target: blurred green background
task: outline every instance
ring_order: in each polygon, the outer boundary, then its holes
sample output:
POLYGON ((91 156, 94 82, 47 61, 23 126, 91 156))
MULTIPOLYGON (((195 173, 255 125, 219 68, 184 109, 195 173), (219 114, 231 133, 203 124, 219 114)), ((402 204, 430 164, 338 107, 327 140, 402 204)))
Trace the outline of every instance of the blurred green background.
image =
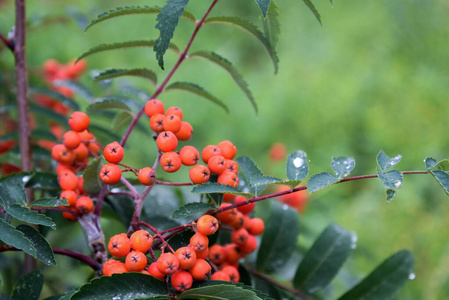
MULTIPOLYGON (((189 143, 199 148, 228 139, 238 147, 238 155, 252 157, 262 170, 270 175, 285 178, 284 162, 274 163, 269 160, 268 151, 274 142, 284 143, 290 153, 300 148, 308 153, 310 174, 331 170, 330 163, 333 156, 353 156, 357 163, 352 175, 372 174, 376 172, 376 155, 382 149, 390 156, 403 155, 399 170, 425 170, 423 160, 429 156, 439 160, 448 156, 449 101, 449 2, 445 0, 380 0, 376 1, 334 1, 334 7, 327 1, 314 1, 322 17, 322 27, 301 1, 278 1, 281 20, 281 35, 278 47, 280 62, 278 75, 274 75, 272 63, 262 46, 250 35, 226 25, 210 25, 201 30, 191 50, 212 50, 230 60, 246 78, 258 105, 259 113, 254 112, 249 102, 224 70, 205 61, 185 61, 172 81, 189 81, 199 84, 225 102, 230 108, 229 114, 202 98, 180 92, 169 92, 159 97, 169 106, 176 105, 184 110, 184 119, 193 124, 194 136, 189 143)), ((300 246, 307 248, 329 222, 333 221, 358 234, 358 246, 335 281, 335 290, 329 290, 329 295, 337 295, 368 273, 384 259, 400 249, 411 249, 416 259, 416 278, 408 283, 396 299, 449 299, 449 202, 445 193, 431 177, 426 175, 406 176, 397 197, 387 205, 383 184, 376 179, 351 182, 331 187, 310 196, 309 205, 302 218, 303 235, 299 239, 300 246)), ((53 58, 65 63, 93 46, 103 43, 156 38, 155 16, 137 15, 106 21, 83 33, 85 24, 105 10, 125 5, 163 5, 164 1, 133 1, 125 4, 121 1, 46 1, 28 1, 27 14, 31 25, 27 40, 27 54, 31 74, 36 75, 45 60, 53 58)), ((87 58, 90 71, 111 68, 146 67, 155 70, 161 82, 177 59, 175 53, 166 53, 166 71, 159 70, 152 49, 137 48, 107 52, 87 58)), ((149 132, 145 140, 141 133, 134 133, 128 143, 126 163, 138 167, 151 163, 155 156, 155 149, 149 132)), ((255 1, 227 0, 219 3, 211 15, 236 15, 247 18, 260 25, 259 12, 255 1)), ((6 35, 14 22, 12 0, 2 0, 0 4, 0 32, 6 35)), ((173 42, 182 48, 194 27, 187 20, 180 20, 173 42)), ((118 88, 125 82, 139 87, 150 95, 155 89, 142 79, 122 79, 113 81, 113 87, 118 88)), ((12 54, 0 47, 0 67, 5 70, 13 67, 12 54)), ((199 18, 207 7, 208 1, 191 2, 187 9, 199 18)), ((99 86, 86 74, 81 81, 101 95, 99 86)), ((187 175, 186 169, 166 179, 184 181, 187 175)), ((35 76, 30 79, 31 84, 40 81, 35 76)), ((80 98, 85 108, 88 103, 80 98)))

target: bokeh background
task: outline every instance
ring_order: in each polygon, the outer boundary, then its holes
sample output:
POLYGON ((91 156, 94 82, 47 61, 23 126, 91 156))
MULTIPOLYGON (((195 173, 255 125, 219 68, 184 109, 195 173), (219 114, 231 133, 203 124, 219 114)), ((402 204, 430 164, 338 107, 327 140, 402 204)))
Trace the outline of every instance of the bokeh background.
MULTIPOLYGON (((224 70, 205 61, 186 61, 172 81, 189 81, 199 84, 225 102, 230 108, 229 114, 207 100, 181 92, 168 92, 160 97, 168 106, 176 105, 184 110, 184 118, 194 126, 194 135, 190 143, 200 148, 229 138, 238 148, 238 156, 250 156, 267 175, 285 178, 285 162, 271 162, 268 153, 274 142, 284 143, 289 153, 299 149, 308 153, 310 174, 331 170, 330 162, 333 156, 353 156, 357 164, 352 175, 372 174, 376 172, 376 155, 382 149, 390 156, 400 154, 404 157, 397 168, 401 170, 425 170, 423 161, 428 155, 438 160, 448 157, 449 99, 449 2, 445 0, 417 0, 335 1, 333 6, 327 1, 314 1, 322 19, 322 27, 302 1, 279 1, 281 34, 278 46, 279 72, 275 76, 271 61, 260 43, 247 33, 226 25, 211 25, 202 29, 192 49, 214 51, 230 60, 245 77, 260 109, 257 115, 243 94, 224 70)), ((378 179, 373 179, 340 184, 312 194, 301 220, 301 234, 297 246, 307 249, 329 222, 334 222, 358 234, 358 245, 327 295, 338 295, 368 273, 384 259, 400 249, 408 249, 414 253, 416 278, 408 283, 396 299, 449 299, 449 198, 432 177, 427 175, 412 176, 408 175, 394 200, 387 205, 383 185, 378 179)), ((126 4, 121 1, 63 1, 28 1, 27 13, 30 25, 27 40, 27 56, 32 84, 39 85, 40 66, 48 59, 53 58, 65 63, 92 47, 102 43, 157 38, 155 16, 137 15, 106 21, 84 33, 84 25, 103 11, 125 5, 163 5, 165 1, 148 1, 136 0, 126 4)), ((89 71, 116 68, 146 67, 156 71, 161 82, 176 60, 175 53, 166 53, 166 71, 159 70, 152 48, 111 51, 88 57, 89 71)), ((135 132, 129 141, 125 159, 130 165, 150 163, 155 158, 155 149, 150 134, 135 132)), ((255 1, 227 0, 219 3, 211 15, 236 15, 247 18, 260 26, 260 15, 255 1)), ((0 4, 0 32, 6 35, 14 22, 13 1, 3 0, 0 4)), ((151 95, 155 88, 142 79, 123 78, 112 82, 111 89, 118 89, 125 84, 135 86, 151 95)), ((187 20, 180 20, 173 42, 182 48, 194 27, 187 20)), ((0 49, 0 72, 13 69, 13 57, 4 47, 0 49)), ((199 18, 210 1, 194 1, 186 8, 199 18)), ((101 97, 101 88, 86 73, 81 82, 95 91, 95 96, 101 97)), ((70 275, 70 284, 83 284, 87 279, 83 268, 70 275)), ((185 180, 188 172, 184 170, 173 176, 166 176, 171 180, 185 180)), ((94 122, 105 124, 106 119, 99 114, 94 122)), ((62 259, 58 270, 63 270, 69 263, 62 259)), ((83 108, 89 104, 81 97, 77 97, 83 108)), ((64 236, 71 230, 79 234, 78 229, 65 228, 64 236)))

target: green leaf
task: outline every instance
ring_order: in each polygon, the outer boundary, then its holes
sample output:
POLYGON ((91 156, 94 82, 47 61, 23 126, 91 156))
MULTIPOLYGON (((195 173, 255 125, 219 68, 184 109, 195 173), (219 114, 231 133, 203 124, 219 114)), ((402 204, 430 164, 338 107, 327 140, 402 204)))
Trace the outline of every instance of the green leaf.
POLYGON ((172 237, 167 241, 172 248, 175 249, 179 249, 180 247, 184 247, 189 245, 190 241, 190 239, 194 234, 193 230, 187 229, 177 234, 172 237))
POLYGON ((47 96, 55 100, 60 102, 69 108, 70 108, 75 111, 79 111, 81 109, 80 108, 77 102, 71 98, 65 96, 57 92, 46 88, 31 87, 30 86, 29 91, 31 95, 39 95, 39 94, 47 96))
POLYGON ((256 38, 262 43, 269 55, 272 60, 276 74, 278 70, 279 59, 277 54, 272 47, 262 32, 253 24, 247 20, 236 17, 217 16, 215 17, 210 17, 205 20, 204 24, 226 24, 235 26, 247 32, 252 35, 256 38))
POLYGON ((121 101, 113 99, 102 99, 94 102, 87 107, 86 110, 87 113, 92 111, 110 109, 117 109, 129 112, 131 112, 131 110, 128 105, 121 101))
POLYGON ((42 107, 37 105, 33 103, 30 103, 29 106, 32 113, 36 114, 37 119, 46 120, 51 120, 57 123, 65 128, 68 128, 68 118, 53 111, 53 110, 42 107))
POLYGON ((43 287, 44 281, 44 276, 38 271, 33 271, 23 277, 19 280, 14 288, 12 295, 11 300, 38 300, 43 287))
MULTIPOLYGON (((77 60, 78 61, 84 58, 93 54, 105 51, 121 49, 140 47, 153 47, 155 43, 155 40, 140 40, 136 41, 131 41, 123 42, 108 44, 101 44, 92 48, 91 48, 79 56, 77 60)), ((179 49, 176 45, 172 44, 170 44, 169 49, 173 50, 178 53, 179 49)))
POLYGON ((321 17, 318 11, 314 5, 311 1, 312 0, 302 0, 307 6, 314 15, 320 24, 321 24, 322 26, 321 17))
POLYGON ((338 299, 341 300, 384 300, 393 299, 396 294, 398 294, 407 281, 414 278, 413 268, 414 266, 414 262, 413 255, 408 250, 401 250, 387 259, 362 281, 338 299))
POLYGON ((249 185, 251 194, 255 195, 259 194, 264 190, 266 186, 265 185, 259 186, 256 187, 253 183, 254 179, 264 177, 264 176, 260 170, 251 158, 245 156, 243 157, 239 157, 237 160, 239 167, 239 168, 244 174, 246 178, 249 185))
POLYGON ((339 181, 337 177, 332 174, 328 172, 321 172, 323 173, 316 174, 311 177, 308 181, 308 191, 311 193, 322 189, 335 183, 339 181))
POLYGON ((438 163, 437 166, 440 170, 445 171, 449 171, 449 161, 448 159, 444 159, 438 163))
POLYGON ((177 90, 186 91, 197 95, 205 98, 218 105, 223 108, 226 112, 230 112, 227 106, 220 100, 208 92, 198 85, 188 82, 175 82, 165 88, 166 91, 173 90, 177 90))
POLYGON ((53 173, 41 172, 35 172, 28 181, 25 186, 26 188, 30 188, 46 190, 52 190, 56 191, 61 189, 57 181, 57 175, 53 173))
POLYGON ((381 172, 378 168, 378 174, 379 178, 383 183, 384 184, 386 189, 393 189, 393 190, 397 189, 402 186, 403 178, 402 172, 395 170, 389 171, 385 173, 381 172))
POLYGON ((340 180, 349 175, 352 170, 355 166, 355 162, 354 158, 350 157, 349 158, 345 157, 336 157, 338 158, 333 158, 332 163, 332 167, 339 180, 340 180))
POLYGON ((272 0, 269 6, 267 15, 262 23, 265 36, 269 44, 272 49, 272 52, 276 50, 280 35, 280 29, 279 16, 278 7, 275 1, 272 0))
POLYGON ((217 208, 214 205, 206 203, 197 202, 195 203, 188 203, 185 205, 174 211, 173 211, 172 215, 172 219, 177 219, 184 218, 191 215, 198 213, 202 213, 208 210, 217 208))
POLYGON ((196 288, 193 288, 182 293, 176 299, 206 299, 229 300, 239 300, 243 299, 248 300, 258 300, 262 299, 258 297, 255 292, 247 288, 244 288, 238 285, 224 284, 225 285, 217 284, 214 285, 196 288))
POLYGON ((189 54, 189 58, 202 58, 210 61, 220 66, 226 70, 231 76, 235 82, 239 87, 245 94, 250 101, 257 114, 258 111, 257 104, 256 104, 253 96, 250 90, 249 90, 247 82, 245 81, 243 77, 232 64, 232 63, 223 57, 213 52, 203 51, 198 51, 193 53, 189 54))
POLYGON ((38 129, 31 131, 31 138, 34 140, 40 140, 42 139, 51 141, 56 142, 58 142, 58 140, 52 133, 47 130, 43 130, 38 129))
POLYGON ((18 133, 19 132, 16 131, 12 132, 6 133, 1 136, 0 137, 0 142, 8 140, 17 140, 18 138, 18 133))
POLYGON ((93 94, 90 91, 90 90, 79 82, 67 80, 57 80, 53 82, 56 86, 62 86, 67 87, 75 93, 75 94, 80 96, 89 101, 92 101, 94 98, 93 94))
POLYGON ((270 4, 271 0, 256 0, 256 2, 258 5, 264 18, 266 18, 268 9, 270 4))
POLYGON ((256 187, 261 186, 265 186, 269 184, 272 184, 282 182, 282 180, 274 177, 268 176, 263 176, 261 177, 257 177, 252 179, 252 184, 256 187))
POLYGON ((97 81, 125 76, 134 76, 139 77, 150 80, 153 84, 157 84, 157 75, 152 71, 148 69, 144 68, 137 68, 135 69, 113 69, 105 70, 101 72, 93 78, 96 82, 97 81))
POLYGON ((294 287, 308 294, 314 293, 326 287, 337 274, 353 249, 354 249, 357 238, 355 234, 348 231, 336 224, 329 224, 317 239, 307 253, 306 253, 297 270, 293 281, 294 287))
POLYGON ((30 226, 23 224, 15 228, 20 231, 30 240, 31 244, 36 250, 36 255, 39 260, 48 265, 56 265, 55 257, 52 249, 47 241, 37 230, 30 226))
POLYGON ((20 173, 18 174, 14 174, 4 177, 0 179, 0 197, 7 205, 15 203, 19 200, 21 204, 25 205, 27 204, 25 191, 23 185, 23 184, 28 182, 32 176, 32 173, 20 173))
POLYGON ((111 139, 113 141, 120 141, 120 137, 117 133, 113 132, 109 129, 99 126, 92 124, 89 125, 89 130, 96 136, 100 143, 105 144, 110 143, 111 139))
POLYGON ((298 213, 287 206, 276 202, 272 202, 271 207, 270 215, 269 219, 265 222, 266 226, 259 249, 256 266, 259 271, 269 272, 273 272, 286 264, 294 250, 299 232, 299 217, 298 213))
POLYGON ((113 299, 130 300, 148 297, 162 296, 166 296, 167 290, 165 283, 151 276, 144 274, 130 272, 132 273, 114 274, 111 276, 105 276, 93 279, 88 283, 80 287, 80 289, 69 299, 74 300, 86 300, 90 299, 101 300, 109 300, 113 299))
POLYGON ((397 196, 396 190, 392 189, 387 189, 386 192, 387 199, 387 203, 391 202, 392 199, 396 197, 396 194, 397 196))
MULTIPOLYGON (((119 7, 114 10, 111 10, 107 12, 100 14, 96 20, 91 21, 91 23, 85 28, 85 32, 92 26, 103 21, 116 17, 135 14, 159 14, 161 10, 160 8, 156 7, 142 6, 144 7, 136 6, 128 6, 124 7, 119 7)), ((194 15, 190 12, 184 11, 182 17, 194 23, 195 23, 196 19, 194 15)))
POLYGON ((434 171, 430 171, 431 173, 438 182, 443 188, 448 195, 449 195, 449 174, 446 172, 440 170, 436 170, 434 171))
POLYGON ((3 220, 3 218, 0 218, 0 240, 9 245, 22 250, 26 253, 36 258, 36 252, 35 248, 31 245, 31 241, 27 238, 25 236, 22 232, 18 230, 8 223, 3 220))
POLYGON ((90 163, 88 165, 84 171, 83 174, 84 181, 83 182, 83 187, 87 194, 98 194, 100 191, 103 185, 103 183, 100 178, 99 175, 102 166, 101 162, 103 158, 99 157, 98 158, 94 160, 90 163))
POLYGON ((54 207, 65 206, 69 206, 68 202, 64 199, 52 198, 42 198, 32 202, 27 206, 32 207, 54 207))
POLYGON ((290 180, 295 181, 300 181, 307 177, 309 171, 307 161, 307 155, 304 151, 300 150, 298 150, 288 155, 287 164, 286 166, 287 170, 287 176, 290 180))
POLYGON ((52 229, 56 229, 56 224, 52 220, 52 219, 42 214, 40 214, 36 211, 30 210, 30 209, 19 204, 12 204, 12 205, 5 207, 6 212, 13 217, 25 222, 32 224, 36 224, 51 227, 52 229))
POLYGON ((154 44, 153 51, 156 52, 156 57, 158 61, 159 66, 164 70, 164 63, 163 56, 168 48, 176 27, 178 23, 179 19, 182 15, 185 7, 188 4, 189 0, 167 0, 166 4, 161 10, 156 19, 157 23, 155 28, 159 30, 160 34, 158 38, 154 44))
POLYGON ((199 185, 195 185, 192 190, 191 192, 197 194, 202 194, 219 193, 223 194, 224 193, 243 196, 248 198, 253 196, 253 194, 240 191, 238 189, 228 185, 224 185, 219 183, 211 182, 213 183, 206 183, 199 185))
POLYGON ((393 167, 397 164, 399 163, 402 158, 402 156, 400 155, 398 155, 392 158, 387 155, 381 150, 377 156, 377 162, 380 168, 383 172, 385 172, 393 167))
POLYGON ((113 120, 112 121, 112 129, 114 132, 118 132, 121 129, 126 126, 132 121, 133 117, 130 113, 125 111, 120 111, 122 112, 117 113, 113 120))

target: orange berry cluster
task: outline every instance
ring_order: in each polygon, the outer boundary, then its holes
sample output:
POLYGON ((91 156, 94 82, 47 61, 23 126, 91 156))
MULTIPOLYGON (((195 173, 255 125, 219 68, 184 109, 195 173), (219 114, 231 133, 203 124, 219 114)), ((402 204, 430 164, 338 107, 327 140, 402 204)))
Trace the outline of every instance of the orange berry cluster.
MULTIPOLYGON (((99 145, 94 135, 87 130, 90 123, 89 117, 83 112, 76 111, 70 117, 68 123, 71 130, 64 133, 62 143, 54 145, 51 151, 51 156, 58 164, 56 169, 57 179, 62 191, 60 198, 68 201, 69 205, 69 209, 78 214, 86 214, 94 210, 94 204, 91 198, 86 195, 83 186, 83 178, 76 175, 77 172, 84 170, 87 165, 89 156, 98 155, 99 149, 99 145)), ((63 212, 63 217, 73 221, 77 219, 74 215, 67 212, 63 212)))
POLYGON ((54 82, 58 80, 77 80, 80 76, 87 68, 87 64, 85 60, 81 60, 75 64, 76 59, 72 60, 65 65, 60 63, 54 59, 49 59, 44 63, 43 68, 43 73, 45 81, 49 84, 51 88, 57 91, 63 95, 67 97, 73 97, 74 95, 70 88, 61 86, 55 86, 54 82))

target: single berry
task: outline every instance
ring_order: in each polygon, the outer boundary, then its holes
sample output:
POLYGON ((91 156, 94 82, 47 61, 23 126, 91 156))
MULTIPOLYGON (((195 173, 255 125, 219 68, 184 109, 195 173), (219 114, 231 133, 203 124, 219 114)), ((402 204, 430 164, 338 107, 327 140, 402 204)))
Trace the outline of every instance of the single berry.
POLYGON ((226 171, 231 172, 237 174, 238 174, 238 163, 232 160, 228 159, 226 159, 226 171))
POLYGON ((217 180, 217 184, 218 183, 231 186, 233 187, 237 187, 239 183, 239 181, 238 176, 234 173, 228 171, 224 171, 224 172, 220 174, 217 180))
POLYGON ((226 169, 226 166, 225 159, 223 156, 219 155, 214 155, 216 156, 212 156, 208 161, 208 167, 211 172, 217 175, 219 175, 223 173, 226 169))
POLYGON ((75 161, 77 162, 81 162, 86 159, 89 155, 89 151, 85 144, 84 143, 80 143, 78 147, 73 150, 73 151, 75 154, 75 161))
POLYGON ((165 112, 165 114, 166 116, 171 115, 173 114, 178 116, 182 121, 183 117, 183 113, 181 109, 179 107, 173 106, 174 107, 169 107, 165 112))
POLYGON ((170 152, 175 150, 178 144, 178 141, 176 137, 173 132, 167 131, 162 131, 158 136, 156 140, 157 145, 159 150, 163 152, 170 152))
MULTIPOLYGON (((217 217, 222 223, 226 224, 229 224, 233 222, 236 218, 237 214, 237 209, 235 208, 231 208, 233 209, 226 210, 218 214, 217 213, 217 217)), ((220 209, 228 207, 232 205, 233 204, 227 203, 223 203, 220 205, 220 209)))
POLYGON ((208 248, 209 240, 207 236, 200 233, 195 233, 190 239, 190 247, 191 247, 197 252, 202 252, 206 250, 208 248))
POLYGON ((160 272, 157 266, 159 264, 156 262, 154 262, 150 264, 148 268, 148 272, 154 277, 162 281, 164 280, 166 275, 164 273, 160 272))
POLYGON ((123 148, 119 143, 115 141, 115 142, 108 144, 104 149, 103 153, 104 157, 109 163, 113 163, 116 164, 120 162, 123 158, 124 156, 124 152, 123 148))
POLYGON ((176 137, 181 141, 189 141, 193 133, 193 127, 188 122, 184 121, 182 121, 180 130, 175 133, 176 137))
POLYGON ((209 249, 209 254, 208 256, 210 260, 211 261, 215 264, 218 265, 225 261, 226 255, 225 248, 221 245, 217 244, 213 244, 209 249))
POLYGON ((252 218, 250 221, 249 233, 256 236, 261 234, 263 233, 265 228, 264 226, 264 222, 262 219, 258 218, 252 218))
POLYGON ((130 244, 131 248, 137 251, 144 252, 148 251, 151 247, 153 242, 153 238, 149 232, 145 230, 136 230, 130 237, 130 244))
POLYGON ((197 259, 197 256, 195 250, 189 247, 181 247, 176 250, 175 255, 178 259, 179 263, 179 268, 183 270, 187 270, 193 267, 197 259))
POLYGON ((72 130, 79 132, 86 130, 89 126, 90 120, 87 114, 84 113, 79 111, 74 111, 76 112, 73 112, 68 121, 68 123, 72 130))
POLYGON ((164 121, 164 130, 173 132, 174 133, 178 132, 181 128, 181 120, 179 116, 174 114, 169 114, 171 115, 166 115, 164 121))
POLYGON ((139 170, 138 177, 139 182, 143 184, 144 185, 149 186, 154 184, 156 180, 156 176, 155 172, 152 168, 148 167, 146 167, 139 170))
POLYGON ((94 205, 93 201, 90 197, 84 196, 80 197, 76 200, 76 209, 82 214, 86 214, 92 212, 94 209, 94 205))
POLYGON ((207 164, 210 158, 216 155, 221 155, 221 151, 219 147, 218 149, 218 146, 213 145, 209 145, 202 149, 201 155, 203 162, 207 164))
POLYGON ((111 185, 115 184, 119 182, 121 178, 121 169, 117 165, 112 163, 108 163, 101 168, 100 173, 99 175, 101 180, 105 183, 111 185))
POLYGON ((189 145, 182 147, 179 153, 179 155, 181 159, 182 164, 186 165, 187 166, 193 166, 197 164, 199 160, 199 154, 198 150, 194 147, 189 145))
POLYGON ((108 245, 108 249, 111 255, 117 257, 123 257, 127 255, 130 251, 131 250, 130 241, 125 232, 120 234, 114 235, 114 236, 110 238, 108 245))
POLYGON ((210 172, 208 168, 206 166, 202 165, 198 165, 193 167, 189 170, 189 177, 191 181, 195 184, 201 184, 208 181, 210 177, 210 172))
POLYGON ((250 214, 254 209, 256 204, 255 202, 251 203, 248 203, 248 200, 244 197, 242 196, 236 196, 234 200, 235 205, 236 204, 240 203, 244 203, 244 202, 249 204, 237 207, 237 209, 241 212, 246 215, 250 214))
POLYGON ((126 268, 131 272, 138 272, 142 271, 145 267, 147 263, 147 259, 145 255, 142 252, 138 251, 132 251, 127 254, 125 261, 126 268))
POLYGON ((70 207, 75 207, 76 203, 76 201, 78 197, 77 193, 76 193, 72 190, 65 190, 61 192, 60 199, 66 199, 70 207))
POLYGON ((210 280, 214 280, 227 281, 231 282, 230 276, 226 273, 222 271, 216 271, 210 278, 210 280))
POLYGON ((80 145, 81 141, 81 139, 77 131, 67 131, 63 136, 63 143, 66 148, 70 150, 72 150, 76 148, 80 145))
POLYGON ((157 113, 159 114, 154 114, 150 119, 149 124, 151 129, 155 132, 160 132, 164 131, 164 126, 165 116, 162 114, 161 114, 157 113))
POLYGON ((253 252, 257 249, 258 244, 256 239, 253 235, 249 234, 247 238, 247 239, 246 243, 240 246, 238 246, 241 251, 245 254, 249 254, 253 252))
POLYGON ((174 289, 179 292, 183 292, 191 288, 193 282, 193 278, 191 274, 188 272, 183 270, 179 270, 173 274, 171 278, 171 284, 174 289))
POLYGON ((162 253, 157 261, 157 267, 160 272, 164 274, 169 275, 173 274, 178 270, 179 266, 179 262, 177 258, 174 254, 170 253, 162 253))
POLYGON ((232 230, 231 237, 232 242, 238 246, 243 246, 247 242, 249 234, 247 230, 245 228, 241 228, 233 231, 232 230))
POLYGON ((57 179, 60 186, 62 190, 74 190, 77 188, 78 184, 78 179, 74 172, 69 171, 65 171, 58 175, 57 179))
POLYGON ((165 109, 163 104, 162 101, 161 101, 157 99, 150 99, 145 105, 145 113, 150 119, 153 115, 158 114, 164 114, 164 111, 165 109))
POLYGON ((211 272, 211 267, 209 263, 206 260, 202 259, 197 259, 196 263, 195 264, 190 270, 190 272, 192 276, 195 280, 204 281, 205 281, 210 274, 211 272))
POLYGON ((210 215, 202 215, 197 221, 197 230, 202 234, 207 236, 213 234, 217 231, 219 227, 218 220, 214 217, 210 215))
POLYGON ((240 281, 240 275, 238 270, 236 267, 229 265, 224 267, 223 268, 221 271, 227 274, 230 278, 232 282, 236 283, 240 281))
POLYGON ((177 153, 175 152, 165 152, 161 157, 160 162, 162 169, 167 172, 171 173, 175 172, 179 170, 181 166, 181 159, 177 153))
POLYGON ((230 141, 226 140, 221 142, 216 145, 220 148, 221 152, 222 155, 227 159, 231 159, 231 160, 235 157, 237 150, 237 149, 230 141))

